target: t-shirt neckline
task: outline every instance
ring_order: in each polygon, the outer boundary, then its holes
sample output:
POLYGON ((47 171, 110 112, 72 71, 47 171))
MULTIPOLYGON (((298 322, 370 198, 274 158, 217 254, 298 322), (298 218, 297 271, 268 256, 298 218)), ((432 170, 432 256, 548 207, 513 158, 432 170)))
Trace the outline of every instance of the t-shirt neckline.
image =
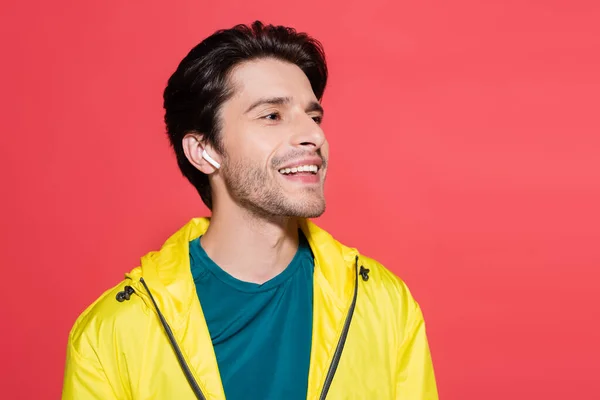
POLYGON ((299 268, 302 263, 301 258, 308 253, 311 254, 309 245, 302 231, 299 231, 299 246, 293 258, 285 269, 277 275, 264 283, 260 284, 244 281, 234 277, 216 264, 205 251, 201 244, 201 236, 191 242, 192 251, 196 253, 198 257, 193 257, 202 263, 202 267, 206 268, 210 273, 225 284, 239 291, 253 293, 267 291, 276 288, 290 278, 299 268))

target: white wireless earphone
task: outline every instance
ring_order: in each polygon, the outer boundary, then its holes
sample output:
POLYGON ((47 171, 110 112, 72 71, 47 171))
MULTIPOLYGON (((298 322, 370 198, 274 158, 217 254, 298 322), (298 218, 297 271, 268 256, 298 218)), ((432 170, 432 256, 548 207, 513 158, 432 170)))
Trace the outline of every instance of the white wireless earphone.
POLYGON ((220 168, 220 164, 216 161, 207 153, 205 149, 203 149, 202 153, 202 157, 215 168, 218 169, 220 168))

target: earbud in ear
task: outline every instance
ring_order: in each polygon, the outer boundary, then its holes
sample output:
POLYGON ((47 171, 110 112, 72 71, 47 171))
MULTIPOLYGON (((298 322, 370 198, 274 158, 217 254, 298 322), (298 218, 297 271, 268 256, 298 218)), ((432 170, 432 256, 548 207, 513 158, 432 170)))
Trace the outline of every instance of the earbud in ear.
POLYGON ((207 153, 205 149, 203 149, 202 153, 202 157, 215 168, 218 169, 220 168, 220 164, 216 161, 207 153))

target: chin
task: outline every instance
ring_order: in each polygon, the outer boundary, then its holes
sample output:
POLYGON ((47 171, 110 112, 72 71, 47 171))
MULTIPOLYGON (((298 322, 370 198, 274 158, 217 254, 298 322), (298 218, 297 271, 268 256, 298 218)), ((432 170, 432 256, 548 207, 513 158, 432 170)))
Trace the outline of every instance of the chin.
POLYGON ((323 201, 318 204, 304 204, 299 207, 293 207, 294 211, 292 216, 296 217, 305 218, 316 218, 321 216, 325 212, 326 206, 325 202, 323 201))
POLYGON ((304 218, 317 218, 321 216, 325 211, 325 208, 323 208, 323 209, 309 213, 306 213, 297 217, 304 218))

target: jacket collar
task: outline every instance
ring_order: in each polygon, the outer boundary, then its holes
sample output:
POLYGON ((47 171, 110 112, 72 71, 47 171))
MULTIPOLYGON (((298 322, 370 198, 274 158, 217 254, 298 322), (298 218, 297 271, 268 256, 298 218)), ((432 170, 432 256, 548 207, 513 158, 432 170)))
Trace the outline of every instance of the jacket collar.
MULTIPOLYGON (((189 242, 205 233, 210 223, 210 218, 194 218, 171 236, 163 245, 160 250, 151 252, 142 257, 140 266, 126 275, 137 287, 141 276, 147 282, 160 309, 175 329, 184 323, 192 304, 197 301, 196 289, 190 269, 189 250, 189 242)), ((315 283, 324 286, 323 290, 332 296, 333 303, 342 310, 346 307, 348 299, 352 295, 353 287, 353 272, 355 256, 359 254, 356 249, 347 247, 338 242, 328 233, 309 220, 301 218, 299 225, 307 239, 315 258, 315 283)))

